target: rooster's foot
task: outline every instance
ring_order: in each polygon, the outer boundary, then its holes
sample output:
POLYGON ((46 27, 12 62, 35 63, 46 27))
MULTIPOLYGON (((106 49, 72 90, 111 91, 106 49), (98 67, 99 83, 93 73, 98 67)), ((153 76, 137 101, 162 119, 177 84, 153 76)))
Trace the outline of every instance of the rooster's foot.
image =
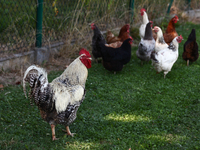
POLYGON ((59 140, 59 138, 57 138, 54 136, 53 138, 52 136, 52 141, 59 140))
POLYGON ((67 133, 67 135, 74 137, 74 135, 77 133, 71 133, 69 127, 70 126, 66 126, 66 130, 62 130, 67 133))

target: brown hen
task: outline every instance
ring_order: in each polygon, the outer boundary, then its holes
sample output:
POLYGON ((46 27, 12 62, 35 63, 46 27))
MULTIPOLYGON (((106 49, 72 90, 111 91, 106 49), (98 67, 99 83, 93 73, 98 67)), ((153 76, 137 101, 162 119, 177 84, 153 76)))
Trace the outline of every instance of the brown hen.
POLYGON ((114 43, 118 41, 124 42, 122 41, 124 41, 130 37, 129 33, 130 31, 129 32, 130 26, 131 25, 127 24, 125 25, 121 28, 118 36, 117 37, 113 36, 115 35, 111 33, 113 32, 109 31, 107 33, 107 37, 106 38, 107 44, 114 43))
POLYGON ((188 38, 184 45, 184 51, 182 55, 182 57, 186 62, 187 60, 187 66, 189 66, 189 61, 193 62, 197 60, 199 56, 198 49, 198 44, 196 42, 196 38, 195 29, 192 29, 192 30, 189 36, 188 37, 188 38))
POLYGON ((174 16, 170 21, 168 25, 165 33, 163 34, 165 42, 169 45, 172 41, 174 38, 178 36, 178 34, 175 29, 175 22, 176 24, 178 20, 179 20, 177 16, 174 16))

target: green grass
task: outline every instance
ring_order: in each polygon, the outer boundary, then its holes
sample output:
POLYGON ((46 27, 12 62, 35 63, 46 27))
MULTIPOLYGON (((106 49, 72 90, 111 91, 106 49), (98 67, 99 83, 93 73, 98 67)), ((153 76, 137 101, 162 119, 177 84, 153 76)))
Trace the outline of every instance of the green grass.
MULTIPOLYGON (((31 106, 29 100, 25 99, 22 88, 22 86, 10 86, 6 87, 0 93, 0 126, 1 130, 0 137, 0 149, 68 149, 72 150, 81 149, 113 149, 128 150, 129 148, 137 150, 142 149, 162 149, 177 150, 192 149, 190 150, 200 149, 200 79, 199 75, 200 61, 195 62, 188 67, 186 66, 186 62, 182 60, 183 45, 192 28, 198 29, 200 25, 188 24, 178 26, 177 32, 183 35, 184 41, 180 44, 179 53, 180 53, 178 61, 173 66, 172 71, 167 74, 166 79, 163 78, 163 73, 157 74, 155 70, 152 70, 151 63, 147 63, 141 66, 140 61, 135 54, 137 47, 133 48, 131 62, 124 67, 122 71, 115 74, 104 69, 101 64, 93 64, 89 70, 89 74, 86 86, 87 93, 84 101, 80 107, 77 114, 77 118, 74 123, 70 126, 71 131, 77 133, 73 138, 65 135, 61 130, 65 127, 61 125, 56 125, 56 134, 59 140, 51 142, 51 130, 49 125, 41 119, 37 106, 31 106)), ((49 82, 62 73, 62 71, 58 72, 51 72, 49 75, 49 82)), ((200 33, 197 31, 197 40, 200 44, 200 33)))

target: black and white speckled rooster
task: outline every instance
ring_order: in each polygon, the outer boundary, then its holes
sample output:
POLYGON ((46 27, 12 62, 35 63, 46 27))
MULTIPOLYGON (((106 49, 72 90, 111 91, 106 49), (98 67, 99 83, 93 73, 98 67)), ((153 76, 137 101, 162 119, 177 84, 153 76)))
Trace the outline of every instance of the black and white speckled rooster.
POLYGON ((72 136, 75 134, 70 132, 69 126, 76 118, 76 114, 79 107, 83 101, 85 97, 85 85, 88 74, 88 70, 87 69, 91 67, 91 57, 88 51, 81 49, 79 53, 80 56, 73 61, 65 70, 60 76, 55 79, 50 83, 48 83, 47 72, 43 68, 33 65, 28 68, 25 72, 23 80, 23 87, 26 97, 26 89, 25 83, 28 82, 30 87, 30 91, 29 96, 35 103, 38 107, 40 111, 41 117, 51 125, 52 135, 52 140, 56 140, 55 132, 55 128, 56 124, 62 124, 66 127, 66 131, 68 135, 72 136))

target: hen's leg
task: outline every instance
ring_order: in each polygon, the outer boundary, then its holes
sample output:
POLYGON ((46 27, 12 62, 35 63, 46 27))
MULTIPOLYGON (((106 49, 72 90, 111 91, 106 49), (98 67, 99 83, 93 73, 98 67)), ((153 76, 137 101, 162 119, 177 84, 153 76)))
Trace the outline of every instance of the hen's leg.
POLYGON ((189 66, 189 60, 187 60, 187 66, 189 66))
POLYGON ((55 135, 55 125, 51 124, 52 136, 52 141, 57 140, 58 140, 55 135))
POLYGON ((77 133, 71 133, 69 127, 70 126, 66 126, 66 131, 64 130, 62 130, 68 134, 66 135, 72 136, 72 137, 77 133))

